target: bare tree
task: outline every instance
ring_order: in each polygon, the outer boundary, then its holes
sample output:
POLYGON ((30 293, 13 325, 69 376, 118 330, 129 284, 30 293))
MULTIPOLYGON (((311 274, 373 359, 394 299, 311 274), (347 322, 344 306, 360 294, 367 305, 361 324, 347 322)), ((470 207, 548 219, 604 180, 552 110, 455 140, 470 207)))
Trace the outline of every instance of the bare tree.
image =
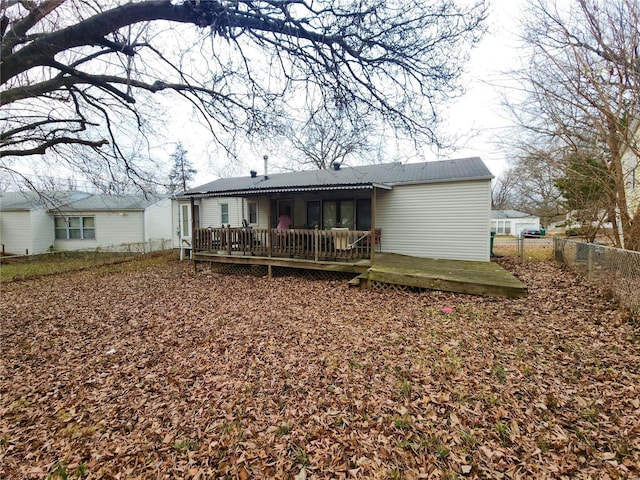
POLYGON ((223 145, 238 134, 262 131, 273 115, 284 115, 299 107, 300 98, 323 96, 348 113, 366 108, 388 124, 421 140, 437 143, 436 129, 439 105, 458 92, 458 79, 469 48, 479 40, 487 10, 484 0, 456 4, 455 0, 414 2, 307 0, 286 1, 222 0, 146 0, 138 2, 82 0, 2 1, 0 15, 2 107, 0 143, 2 159, 38 156, 42 160, 66 161, 93 151, 95 160, 114 179, 143 184, 144 171, 127 154, 131 142, 144 145, 148 138, 153 112, 152 95, 171 94, 191 103, 200 118, 208 124, 214 138, 223 145))
POLYGON ((294 169, 304 168, 310 166, 316 169, 328 169, 335 165, 339 166, 349 160, 354 163, 361 163, 363 156, 372 150, 372 146, 370 142, 371 127, 367 121, 367 115, 361 115, 355 118, 351 118, 344 115, 340 108, 322 107, 318 109, 309 109, 308 117, 302 121, 290 119, 281 126, 280 135, 276 135, 276 140, 291 145, 292 150, 302 155, 293 157, 291 162, 294 169))
POLYGON ((543 225, 548 225, 561 214, 565 213, 561 201, 561 194, 554 182, 561 173, 556 164, 547 157, 541 157, 542 153, 537 155, 531 154, 518 159, 507 171, 503 172, 502 177, 507 179, 510 187, 508 191, 508 204, 510 208, 528 213, 540 217, 543 225))
POLYGON ((634 139, 635 129, 630 128, 640 116, 640 5, 637 0, 613 0, 606 2, 579 0, 565 4, 563 10, 556 2, 547 0, 534 0, 525 14, 524 39, 531 49, 528 67, 514 75, 520 80, 527 98, 514 110, 514 115, 524 128, 533 133, 536 144, 547 143, 547 149, 555 154, 537 157, 543 160, 560 161, 561 170, 566 170, 570 159, 577 153, 600 160, 607 174, 602 186, 608 190, 607 197, 611 203, 610 210, 617 212, 612 220, 622 228, 623 236, 615 235, 615 245, 640 250, 640 207, 633 210, 627 204, 625 188, 626 177, 632 170, 623 167, 622 156, 626 147, 632 149, 636 159, 640 157, 640 152, 634 139))
POLYGON ((516 201, 516 189, 518 185, 518 178, 513 168, 509 167, 502 172, 494 181, 492 187, 492 209, 497 210, 502 210, 515 209, 516 201))

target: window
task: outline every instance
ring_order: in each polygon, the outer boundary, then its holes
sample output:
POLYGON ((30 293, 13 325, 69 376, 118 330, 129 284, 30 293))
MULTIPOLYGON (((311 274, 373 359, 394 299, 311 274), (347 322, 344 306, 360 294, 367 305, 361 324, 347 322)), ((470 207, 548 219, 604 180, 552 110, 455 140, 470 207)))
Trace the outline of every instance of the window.
POLYGON ((200 228, 200 207, 198 204, 194 204, 193 209, 193 220, 195 230, 200 228))
POLYGON ((511 220, 491 220, 491 230, 496 233, 502 235, 502 234, 509 235, 511 232, 511 220))
POLYGON ((356 228, 359 230, 371 230, 371 201, 368 199, 359 199, 356 203, 356 228))
POLYGON ((320 227, 321 223, 321 203, 319 200, 307 201, 307 208, 306 223, 307 227, 312 229, 316 227, 320 227))
POLYGON ((323 202, 323 229, 330 229, 334 227, 339 227, 353 229, 354 223, 354 202, 350 200, 343 200, 339 201, 327 201, 323 202))
POLYGON ((82 217, 81 215, 76 217, 55 217, 55 238, 60 240, 73 239, 95 239, 95 218, 91 216, 82 217))
POLYGON ((250 202, 248 203, 248 207, 249 223, 252 224, 257 224, 258 222, 258 207, 256 202, 250 202))
POLYGON ((187 205, 182 205, 181 208, 181 219, 182 227, 181 234, 184 238, 189 236, 190 229, 189 220, 189 206, 187 205))
POLYGON ((221 224, 229 224, 229 205, 226 203, 221 203, 220 206, 221 220, 221 224))

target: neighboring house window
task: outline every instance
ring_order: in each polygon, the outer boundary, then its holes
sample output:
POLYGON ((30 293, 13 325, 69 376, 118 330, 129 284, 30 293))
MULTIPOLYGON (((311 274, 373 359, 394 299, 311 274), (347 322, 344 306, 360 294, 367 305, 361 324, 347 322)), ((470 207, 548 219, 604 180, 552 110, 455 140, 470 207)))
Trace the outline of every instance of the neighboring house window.
POLYGON ((257 224, 258 222, 258 212, 257 203, 255 202, 249 202, 248 205, 249 223, 252 224, 257 224))
POLYGON ((222 203, 224 204, 220 204, 221 220, 221 224, 229 224, 229 205, 226 203, 222 203))
POLYGON ((511 224, 510 220, 491 220, 491 229, 498 234, 503 234, 507 235, 511 234, 511 224))
POLYGON ((55 238, 60 240, 71 239, 95 239, 95 217, 91 216, 79 216, 75 217, 55 217, 55 238))

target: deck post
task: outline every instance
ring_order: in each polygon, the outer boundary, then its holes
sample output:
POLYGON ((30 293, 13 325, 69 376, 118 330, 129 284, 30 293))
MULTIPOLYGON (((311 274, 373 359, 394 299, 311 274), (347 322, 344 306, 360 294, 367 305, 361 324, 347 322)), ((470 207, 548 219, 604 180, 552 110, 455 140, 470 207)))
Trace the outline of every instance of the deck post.
MULTIPOLYGON (((272 256, 272 234, 271 230, 272 226, 272 212, 271 208, 272 204, 271 197, 267 197, 268 203, 267 228, 266 240, 267 244, 267 256, 270 257, 272 256)), ((271 273, 269 269, 269 278, 271 273)))
POLYGON ((193 196, 190 197, 191 221, 191 226, 190 224, 191 233, 190 237, 191 241, 191 261, 193 266, 194 274, 197 274, 197 268, 195 258, 195 250, 196 244, 195 240, 196 240, 195 236, 196 230, 196 219, 194 214, 195 212, 195 200, 193 196))
POLYGON ((319 258, 319 227, 320 226, 316 225, 314 231, 314 257, 316 262, 318 262, 319 258))
POLYGON ((232 245, 231 228, 230 224, 227 225, 226 236, 226 240, 227 244, 226 247, 226 251, 227 255, 231 255, 232 245))
POLYGON ((376 228, 376 217, 377 195, 377 189, 374 184, 373 188, 371 200, 371 223, 370 230, 371 228, 370 237, 370 241, 369 243, 371 251, 370 252, 370 261, 372 266, 374 264, 376 247, 376 242, 375 234, 376 228))
POLYGON ((272 266, 270 263, 268 266, 268 278, 271 279, 273 278, 272 270, 272 266))

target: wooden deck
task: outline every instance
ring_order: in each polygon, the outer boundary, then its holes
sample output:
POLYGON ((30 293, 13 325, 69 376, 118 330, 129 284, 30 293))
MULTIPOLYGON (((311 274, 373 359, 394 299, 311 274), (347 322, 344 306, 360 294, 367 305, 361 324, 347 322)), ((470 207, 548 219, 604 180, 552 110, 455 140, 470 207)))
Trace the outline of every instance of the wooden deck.
POLYGON ((201 251, 193 253, 192 259, 196 262, 207 262, 223 264, 250 265, 261 265, 269 267, 281 267, 298 269, 330 271, 360 274, 366 272, 370 268, 371 264, 370 260, 366 259, 342 260, 316 260, 291 256, 279 256, 275 255, 269 256, 218 253, 213 251, 201 251))
POLYGON ((210 251, 194 251, 192 259, 196 262, 207 262, 219 264, 254 265, 266 266, 270 276, 272 267, 352 273, 358 276, 349 283, 367 288, 374 282, 470 294, 516 298, 527 295, 527 287, 503 268, 493 262, 482 262, 447 260, 428 259, 388 253, 379 253, 375 255, 373 264, 368 258, 327 258, 318 260, 296 256, 292 253, 287 255, 273 253, 267 256, 238 251, 210 251))
POLYGON ((527 295, 527 287, 515 277, 500 266, 492 262, 483 262, 431 259, 386 253, 375 255, 375 263, 368 270, 366 281, 388 283, 407 286, 470 294, 516 298, 527 295))

